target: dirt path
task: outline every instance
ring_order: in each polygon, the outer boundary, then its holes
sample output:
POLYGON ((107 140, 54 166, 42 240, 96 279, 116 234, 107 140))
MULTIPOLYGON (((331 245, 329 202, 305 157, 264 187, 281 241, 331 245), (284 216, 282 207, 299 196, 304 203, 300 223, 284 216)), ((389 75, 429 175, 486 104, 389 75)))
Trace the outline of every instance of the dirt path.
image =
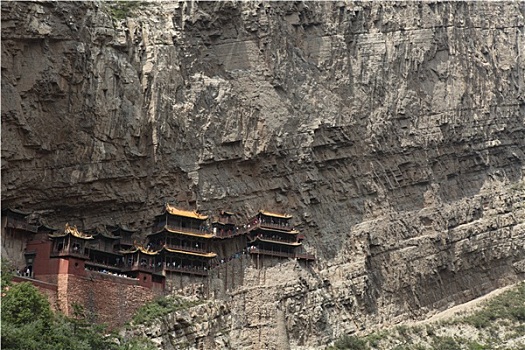
POLYGON ((471 312, 478 308, 483 301, 488 300, 517 285, 518 283, 512 285, 506 286, 495 290, 485 295, 470 301, 463 304, 457 305, 451 308, 436 314, 429 318, 425 320, 414 322, 411 324, 423 324, 435 322, 441 320, 450 318, 456 316, 461 313, 471 312))

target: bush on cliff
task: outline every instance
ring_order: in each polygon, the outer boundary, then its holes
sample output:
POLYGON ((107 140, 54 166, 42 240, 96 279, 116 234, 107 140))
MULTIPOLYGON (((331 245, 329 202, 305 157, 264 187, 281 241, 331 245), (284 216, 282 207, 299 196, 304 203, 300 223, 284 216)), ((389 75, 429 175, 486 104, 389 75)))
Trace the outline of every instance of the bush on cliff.
POLYGON ((333 346, 328 348, 328 350, 368 350, 369 348, 365 340, 362 339, 355 336, 350 336, 346 335, 341 338, 335 342, 333 346))
POLYGON ((153 321, 176 311, 187 309, 201 303, 201 301, 187 300, 173 296, 171 297, 159 297, 144 305, 136 311, 136 313, 133 318, 133 322, 136 324, 149 324, 153 321))
POLYGON ((6 286, 2 294, 2 315, 1 313, 2 324, 6 323, 21 326, 36 321, 42 321, 42 323, 48 327, 53 315, 48 301, 33 285, 28 282, 14 284, 11 286, 6 286))

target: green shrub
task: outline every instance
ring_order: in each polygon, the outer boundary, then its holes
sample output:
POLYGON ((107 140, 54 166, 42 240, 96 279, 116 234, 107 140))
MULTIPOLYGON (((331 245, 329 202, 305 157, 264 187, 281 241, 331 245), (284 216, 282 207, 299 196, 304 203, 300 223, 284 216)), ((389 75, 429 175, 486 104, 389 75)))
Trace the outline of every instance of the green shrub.
POLYGON ((378 347, 380 344, 381 340, 385 339, 388 335, 384 332, 375 332, 377 333, 372 333, 366 336, 365 339, 371 347, 378 347))
POLYGON ((2 315, 1 313, 2 324, 11 324, 17 326, 24 325, 40 319, 43 323, 49 323, 53 315, 47 298, 38 291, 38 289, 28 282, 18 283, 6 287, 2 297, 2 315))
POLYGON ((451 337, 434 337, 432 343, 432 349, 437 350, 461 350, 461 347, 455 339, 451 337))
POLYGON ((367 342, 363 339, 359 338, 355 336, 351 336, 345 335, 334 343, 334 349, 343 350, 343 349, 358 350, 365 350, 369 349, 367 342))
POLYGON ((517 288, 505 292, 493 299, 487 302, 482 309, 473 314, 460 319, 456 322, 464 322, 470 324, 479 329, 482 328, 487 328, 494 325, 495 321, 502 320, 509 320, 513 322, 523 323, 525 320, 525 283, 521 283, 517 288))
POLYGON ((143 2, 137 1, 112 1, 108 2, 110 15, 111 15, 113 19, 120 20, 124 19, 133 15, 133 12, 142 6, 143 2))
POLYGON ((144 338, 143 337, 139 338, 134 338, 127 340, 121 340, 121 344, 118 350, 156 350, 157 348, 148 338, 144 338))
POLYGON ((472 342, 468 344, 468 350, 488 350, 489 348, 487 346, 480 344, 476 342, 472 342))
POLYGON ((409 349, 412 350, 426 350, 426 347, 420 344, 416 344, 414 345, 409 349))
POLYGON ((137 324, 150 324, 153 320, 158 319, 173 312, 180 310, 186 309, 202 303, 201 301, 189 301, 181 299, 175 298, 163 297, 159 297, 139 308, 135 314, 133 318, 133 322, 137 324))
POLYGON ((2 291, 3 291, 5 287, 11 285, 11 280, 14 274, 14 269, 11 263, 7 260, 3 258, 1 260, 1 273, 0 277, 1 277, 0 287, 2 291))
POLYGON ((401 326, 397 326, 396 329, 401 338, 406 339, 410 338, 409 337, 409 327, 404 325, 399 325, 401 326))
POLYGON ((83 308, 79 305, 73 305, 75 318, 70 318, 59 314, 55 315, 51 310, 48 300, 38 289, 28 282, 20 283, 12 283, 7 274, 2 274, 1 333, 2 350, 149 350, 155 350, 154 346, 145 339, 137 339, 133 338, 126 341, 120 341, 120 345, 117 345, 116 336, 107 334, 104 326, 94 324, 87 319, 83 308))

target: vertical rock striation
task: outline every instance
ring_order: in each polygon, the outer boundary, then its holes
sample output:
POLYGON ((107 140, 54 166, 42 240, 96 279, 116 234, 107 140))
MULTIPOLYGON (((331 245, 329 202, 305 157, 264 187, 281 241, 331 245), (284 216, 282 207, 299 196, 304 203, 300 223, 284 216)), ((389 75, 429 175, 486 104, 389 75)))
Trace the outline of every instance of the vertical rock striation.
POLYGON ((56 223, 75 222, 86 225, 121 222, 145 229, 164 201, 184 203, 204 211, 233 210, 242 219, 261 208, 292 213, 319 260, 309 269, 293 261, 265 268, 263 281, 258 270, 247 268, 243 287, 233 292, 227 309, 232 311, 229 342, 233 348, 294 348, 319 346, 343 334, 426 314, 469 299, 525 276, 525 191, 523 175, 525 156, 525 74, 524 37, 525 5, 520 2, 458 2, 339 2, 173 2, 129 4, 118 9, 106 3, 26 2, 2 2, 2 205, 39 211, 56 223))

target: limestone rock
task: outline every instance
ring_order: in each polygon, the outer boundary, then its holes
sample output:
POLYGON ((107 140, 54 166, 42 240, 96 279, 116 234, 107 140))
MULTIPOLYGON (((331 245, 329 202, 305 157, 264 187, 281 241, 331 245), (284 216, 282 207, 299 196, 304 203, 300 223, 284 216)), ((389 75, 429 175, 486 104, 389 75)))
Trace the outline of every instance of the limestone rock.
MULTIPOLYGON (((146 231, 165 201, 181 203, 208 213, 227 208, 243 219, 262 208, 294 214, 297 226, 307 236, 306 245, 318 255, 315 265, 307 267, 295 262, 271 262, 261 271, 249 266, 244 273, 244 284, 231 292, 224 336, 216 337, 214 346, 228 348, 319 348, 344 333, 362 331, 412 318, 420 318, 524 277, 525 239, 524 185, 525 135, 524 31, 525 9, 523 2, 250 2, 142 2, 125 7, 123 17, 104 2, 2 2, 2 205, 43 212, 50 223, 85 225, 122 223, 146 231)), ((193 332, 205 338, 213 322, 198 315, 181 317, 202 320, 193 332)))

